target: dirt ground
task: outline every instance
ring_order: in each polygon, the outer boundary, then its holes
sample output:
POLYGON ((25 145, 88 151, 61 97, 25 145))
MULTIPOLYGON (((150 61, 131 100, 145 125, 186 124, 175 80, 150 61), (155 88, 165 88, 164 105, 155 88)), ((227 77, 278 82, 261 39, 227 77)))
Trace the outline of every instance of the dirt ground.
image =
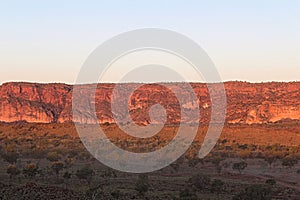
MULTIPOLYGON (((272 124, 266 127, 261 125, 249 126, 243 126, 229 125, 225 127, 219 142, 207 158, 201 160, 193 157, 201 145, 195 142, 185 155, 169 166, 157 171, 146 174, 147 179, 142 179, 146 184, 146 192, 139 192, 140 175, 121 172, 106 167, 87 152, 79 138, 73 124, 34 124, 22 123, 20 124, 0 124, 0 147, 2 159, 0 161, 0 199, 233 199, 243 192, 248 187, 256 184, 271 190, 271 199, 300 199, 300 163, 296 162, 291 166, 283 166, 282 161, 285 157, 292 156, 297 160, 300 150, 298 143, 298 124, 272 124), (24 169, 27 165, 32 163, 38 166, 38 172, 32 177, 25 176, 24 169), (88 167, 94 171, 89 179, 80 178, 77 174, 83 167, 88 167), (274 159, 271 165, 264 159, 267 151, 285 156, 274 159), (7 171, 10 164, 19 169, 19 174, 10 177, 7 171), (63 168, 56 174, 52 167, 55 162, 63 163, 63 168), (248 165, 239 172, 232 166, 244 161, 248 165), (18 158, 9 161, 5 155, 10 155, 11 152, 16 153, 18 158), (66 158, 72 159, 72 164, 67 167, 66 158), (260 142, 263 138, 274 138, 264 143, 260 142), (71 174, 70 178, 63 178, 66 171, 71 174), (209 182, 203 182, 202 178, 208 176, 209 182), (200 177, 197 183, 193 181, 193 177, 200 177), (265 183, 271 180, 277 182, 273 184, 265 183), (293 142, 288 145, 289 138, 293 138, 293 142), (247 136, 252 132, 252 140, 247 136), (283 141, 280 145, 276 138, 283 141), (53 153, 58 157, 53 158, 53 153), (282 139, 285 134, 286 140, 282 139)), ((115 137, 115 143, 125 148, 132 148, 131 150, 149 145, 155 140, 141 142, 139 146, 131 147, 133 141, 120 137, 115 137)), ((114 125, 104 127, 113 136, 118 136, 119 132, 114 125)), ((164 139, 157 145, 165 145, 169 138, 162 133, 164 139)), ((200 134, 205 131, 205 127, 199 129, 200 134)), ((177 127, 168 127, 171 131, 177 127)))

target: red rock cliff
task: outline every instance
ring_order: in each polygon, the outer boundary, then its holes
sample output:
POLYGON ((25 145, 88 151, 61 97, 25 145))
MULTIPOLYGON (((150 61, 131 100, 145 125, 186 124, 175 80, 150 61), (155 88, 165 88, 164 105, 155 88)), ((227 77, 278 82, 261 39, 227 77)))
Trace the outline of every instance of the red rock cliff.
MULTIPOLYGON (((43 123, 72 121, 82 123, 95 123, 97 119, 93 119, 86 106, 81 106, 75 110, 81 113, 81 117, 77 119, 72 120, 72 86, 64 84, 48 84, 26 83, 5 83, 0 88, 0 121, 9 122, 24 120, 30 122, 39 122, 43 123)), ((246 124, 275 122, 285 119, 300 119, 300 82, 282 83, 275 82, 267 83, 227 82, 225 84, 227 99, 227 112, 226 121, 229 123, 248 123, 246 124)), ((156 84, 150 84, 139 88, 134 93, 129 101, 131 118, 137 123, 145 124, 149 123, 149 107, 155 103, 159 103, 167 108, 167 123, 178 123, 180 120, 180 110, 178 102, 171 91, 167 90, 156 84)), ((114 84, 99 84, 97 88, 96 97, 96 111, 98 119, 101 123, 110 122, 114 122, 111 111, 111 105, 110 103, 114 84)), ((200 108, 201 122, 208 122, 210 118, 210 111, 211 105, 209 93, 205 84, 193 83, 192 86, 196 93, 198 98, 198 102, 189 102, 184 105, 185 109, 192 109, 199 105, 200 108)), ((84 103, 86 99, 85 92, 89 89, 88 85, 81 85, 82 96, 80 97, 84 103)), ((176 89, 179 83, 172 83, 171 87, 176 89)), ((122 87, 131 87, 130 84, 126 84, 122 87)), ((192 122, 191 119, 183 119, 187 122, 192 122)))

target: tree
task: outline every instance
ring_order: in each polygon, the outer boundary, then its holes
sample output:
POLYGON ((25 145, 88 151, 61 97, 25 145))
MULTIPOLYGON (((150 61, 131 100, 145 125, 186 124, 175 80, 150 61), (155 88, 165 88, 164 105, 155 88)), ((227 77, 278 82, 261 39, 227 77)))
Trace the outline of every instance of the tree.
POLYGON ((269 165, 270 169, 272 167, 272 163, 274 163, 276 161, 277 157, 275 156, 270 155, 266 155, 264 159, 269 165))
POLYGON ((9 174, 9 178, 11 179, 16 176, 20 174, 20 170, 14 165, 9 165, 7 168, 7 174, 9 174))
POLYGON ((148 176, 143 174, 142 174, 138 176, 138 179, 136 183, 135 184, 135 189, 140 195, 144 196, 147 191, 148 191, 149 187, 149 183, 148 176))
POLYGON ((241 174, 243 170, 247 167, 247 163, 244 161, 240 161, 242 162, 235 163, 233 164, 232 169, 234 170, 238 170, 240 174, 241 174))
POLYGON ((282 159, 282 166, 284 166, 288 168, 290 168, 294 167, 294 164, 295 166, 298 162, 298 160, 296 158, 289 156, 282 159))
POLYGON ((23 169, 23 173, 25 177, 33 178, 38 174, 39 170, 39 168, 37 164, 33 163, 29 163, 25 165, 23 169))
POLYGON ((209 176, 201 174, 198 174, 194 176, 189 179, 189 183, 190 183, 198 189, 202 190, 207 189, 208 189, 211 181, 211 178, 209 176))
POLYGON ((57 176, 58 177, 59 176, 59 172, 63 169, 64 165, 63 163, 59 161, 56 161, 52 163, 51 168, 53 170, 57 176))
POLYGON ((222 170, 222 166, 219 164, 226 159, 222 158, 224 157, 218 156, 214 156, 216 157, 212 157, 211 160, 212 164, 214 164, 216 169, 217 173, 220 174, 222 170))
POLYGON ((67 184, 68 180, 72 177, 72 174, 70 172, 66 171, 63 175, 63 177, 65 180, 65 186, 67 189, 67 184))
POLYGON ((84 167, 78 170, 77 171, 75 175, 81 180, 83 179, 86 180, 89 185, 90 185, 90 184, 95 173, 93 169, 92 169, 88 166, 84 166, 84 167))
POLYGON ((274 151, 269 151, 265 153, 264 160, 268 163, 270 168, 272 167, 272 165, 276 160, 281 158, 284 157, 282 152, 274 151))

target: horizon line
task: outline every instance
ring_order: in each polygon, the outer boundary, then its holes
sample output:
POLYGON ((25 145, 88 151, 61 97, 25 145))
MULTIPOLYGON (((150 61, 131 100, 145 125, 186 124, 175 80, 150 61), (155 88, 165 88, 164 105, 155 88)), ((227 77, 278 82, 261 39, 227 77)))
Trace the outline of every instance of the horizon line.
POLYGON ((33 81, 13 80, 14 81, 9 81, 0 83, 0 86, 11 83, 33 84, 55 84, 74 85, 83 85, 102 84, 153 84, 166 83, 170 84, 175 83, 189 83, 194 84, 192 83, 207 84, 216 84, 221 83, 240 82, 252 84, 257 84, 276 83, 299 83, 300 81, 296 80, 282 81, 284 80, 274 80, 260 81, 238 80, 227 80, 220 82, 210 82, 190 81, 186 81, 188 82, 180 81, 171 81, 165 82, 161 81, 153 82, 134 82, 136 81, 128 82, 102 82, 94 83, 96 82, 86 83, 78 83, 58 82, 52 81, 54 82, 46 82, 42 81, 42 82, 33 81))

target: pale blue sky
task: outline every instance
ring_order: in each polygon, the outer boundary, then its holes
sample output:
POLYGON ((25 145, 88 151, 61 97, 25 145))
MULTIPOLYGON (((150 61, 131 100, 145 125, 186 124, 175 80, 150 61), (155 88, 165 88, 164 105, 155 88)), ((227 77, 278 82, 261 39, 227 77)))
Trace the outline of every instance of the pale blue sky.
POLYGON ((140 0, 106 1, 29 1, 0 1, 0 83, 10 81, 55 82, 74 83, 78 72, 82 64, 90 53, 100 44, 111 37, 123 32, 140 28, 153 27, 173 30, 188 36, 202 46, 213 60, 217 67, 223 80, 244 80, 256 82, 265 81, 283 81, 300 80, 300 1, 294 0, 281 0, 217 1, 193 1, 159 0, 144 1, 140 0))

